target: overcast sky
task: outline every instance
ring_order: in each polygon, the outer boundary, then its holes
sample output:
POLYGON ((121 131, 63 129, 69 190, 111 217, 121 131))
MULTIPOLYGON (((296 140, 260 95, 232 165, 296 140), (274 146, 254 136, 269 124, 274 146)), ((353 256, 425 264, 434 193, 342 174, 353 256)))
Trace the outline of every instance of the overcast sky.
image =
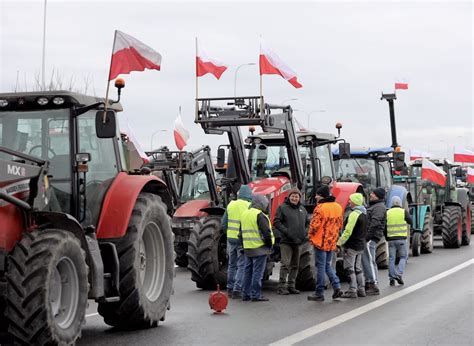
MULTIPOLYGON (((120 116, 134 131, 145 149, 149 149, 151 136, 154 132, 153 146, 166 145, 173 147, 173 123, 181 104, 183 121, 191 134, 189 149, 205 144, 217 145, 228 141, 225 136, 205 135, 200 127, 194 124, 195 68, 195 36, 199 37, 209 54, 228 64, 229 68, 219 81, 209 74, 199 79, 201 97, 233 96, 235 69, 239 64, 258 61, 260 34, 273 50, 296 72, 304 88, 296 89, 279 76, 264 76, 264 97, 268 103, 280 103, 289 99, 299 121, 305 125, 310 112, 311 128, 323 132, 334 132, 335 121, 342 121, 344 137, 354 146, 386 146, 391 145, 388 104, 380 99, 381 92, 392 92, 397 78, 409 81, 409 90, 398 90, 395 108, 399 143, 406 152, 412 149, 428 151, 438 156, 452 155, 453 145, 473 149, 473 4, 469 1, 428 2, 424 1, 262 2, 218 2, 56 1, 48 0, 47 6, 46 51, 46 80, 50 80, 53 69, 61 75, 66 86, 73 77, 75 89, 84 90, 85 79, 90 80, 88 93, 104 97, 114 33, 116 28, 131 35, 157 50, 163 57, 161 71, 134 72, 123 76, 127 84, 122 94, 123 112, 120 116)), ((44 1, 0 1, 0 92, 11 92, 16 88, 30 91, 41 68, 44 1)), ((238 72, 237 95, 259 95, 258 66, 244 66, 238 72)))

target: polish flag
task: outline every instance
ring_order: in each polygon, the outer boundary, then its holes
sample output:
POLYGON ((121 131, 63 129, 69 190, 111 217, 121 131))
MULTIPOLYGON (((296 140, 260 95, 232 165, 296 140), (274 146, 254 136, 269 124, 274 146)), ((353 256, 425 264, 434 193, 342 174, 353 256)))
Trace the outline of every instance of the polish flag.
POLYGON ((176 145, 179 150, 181 150, 185 147, 190 136, 188 130, 186 130, 182 121, 181 114, 178 114, 178 116, 175 121, 174 124, 174 137, 176 145))
POLYGON ((468 167, 467 170, 467 182, 471 184, 474 184, 474 168, 468 167))
POLYGON ((127 123, 122 130, 123 134, 125 137, 124 139, 130 151, 136 151, 142 160, 144 164, 145 164, 149 163, 149 159, 139 142, 133 131, 127 123))
POLYGON ((216 79, 220 79, 221 75, 224 73, 228 66, 216 59, 210 58, 200 44, 197 45, 196 68, 196 73, 197 77, 200 77, 210 73, 215 76, 216 79))
POLYGON ((414 149, 410 151, 410 160, 414 160, 424 158, 429 158, 433 155, 431 153, 414 149))
POLYGON ((456 148, 454 152, 454 160, 455 162, 468 163, 474 163, 474 152, 466 149, 460 148, 456 148))
POLYGON ((439 185, 444 186, 446 181, 446 174, 443 170, 438 167, 433 163, 427 159, 423 157, 422 166, 422 174, 421 178, 425 180, 428 180, 439 185))
POLYGON ((151 69, 160 70, 162 58, 160 54, 148 46, 133 37, 116 29, 115 34, 114 44, 109 75, 109 81, 115 79, 120 74, 127 74, 133 71, 143 71, 146 69, 151 69))
POLYGON ((260 50, 260 55, 259 59, 260 71, 260 75, 269 74, 277 74, 281 76, 296 88, 300 88, 303 86, 298 82, 296 73, 276 54, 266 46, 262 39, 260 50))
POLYGON ((402 90, 407 90, 408 88, 408 82, 404 81, 396 81, 395 84, 395 90, 399 89, 402 90))

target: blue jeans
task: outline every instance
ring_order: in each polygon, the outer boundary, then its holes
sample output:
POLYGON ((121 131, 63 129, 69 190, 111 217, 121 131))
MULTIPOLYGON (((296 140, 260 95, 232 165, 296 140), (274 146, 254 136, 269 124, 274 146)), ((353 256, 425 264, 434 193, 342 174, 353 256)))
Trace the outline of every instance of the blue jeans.
POLYGON ((242 290, 242 299, 257 299, 261 297, 262 285, 262 281, 265 270, 266 269, 267 255, 261 255, 263 256, 249 257, 245 256, 244 272, 242 290))
POLYGON ((315 248, 314 251, 315 259, 315 263, 317 270, 317 274, 316 295, 320 296, 324 296, 325 278, 326 273, 328 277, 334 290, 341 288, 340 281, 331 265, 332 257, 332 251, 325 251, 315 248))
POLYGON ((397 276, 401 276, 403 275, 408 256, 407 249, 407 242, 406 238, 401 240, 388 240, 389 254, 389 278, 394 280, 397 276), (397 256, 397 252, 400 259, 399 263, 397 268, 395 268, 395 261, 397 256))
POLYGON ((362 265, 364 273, 366 283, 373 283, 378 284, 378 269, 376 261, 376 252, 377 242, 371 240, 366 243, 362 257, 362 265))
POLYGON ((227 291, 241 291, 242 287, 242 282, 243 278, 245 257, 243 253, 242 245, 238 239, 229 239, 228 237, 227 244, 228 263, 227 282, 227 291))

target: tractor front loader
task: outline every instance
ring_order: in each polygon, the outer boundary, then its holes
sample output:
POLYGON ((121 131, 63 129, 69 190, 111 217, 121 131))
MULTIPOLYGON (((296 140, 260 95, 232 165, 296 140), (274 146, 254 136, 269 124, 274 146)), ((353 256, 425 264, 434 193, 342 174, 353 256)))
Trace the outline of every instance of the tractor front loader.
POLYGON ((174 268, 171 224, 172 202, 166 184, 156 177, 129 172, 115 114, 123 109, 118 102, 108 102, 106 111, 103 99, 64 91, 0 94, 0 329, 5 342, 25 344, 74 344, 81 335, 88 298, 98 302, 98 311, 107 324, 120 328, 144 328, 157 325, 169 308, 174 268))

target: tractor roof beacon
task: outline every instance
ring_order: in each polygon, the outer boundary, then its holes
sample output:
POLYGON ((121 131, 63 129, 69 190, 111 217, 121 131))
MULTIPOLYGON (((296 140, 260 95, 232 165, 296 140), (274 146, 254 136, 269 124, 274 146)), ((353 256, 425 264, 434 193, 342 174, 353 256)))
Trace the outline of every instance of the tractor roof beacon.
POLYGON ((172 233, 169 216, 172 212, 172 200, 165 183, 157 177, 128 173, 126 155, 116 121, 116 113, 122 110, 118 101, 109 103, 104 113, 104 99, 63 91, 0 94, 0 334, 10 342, 41 344, 72 344, 80 337, 88 298, 98 302, 98 310, 107 324, 118 327, 144 327, 155 326, 164 318, 172 291, 173 269, 172 233))

